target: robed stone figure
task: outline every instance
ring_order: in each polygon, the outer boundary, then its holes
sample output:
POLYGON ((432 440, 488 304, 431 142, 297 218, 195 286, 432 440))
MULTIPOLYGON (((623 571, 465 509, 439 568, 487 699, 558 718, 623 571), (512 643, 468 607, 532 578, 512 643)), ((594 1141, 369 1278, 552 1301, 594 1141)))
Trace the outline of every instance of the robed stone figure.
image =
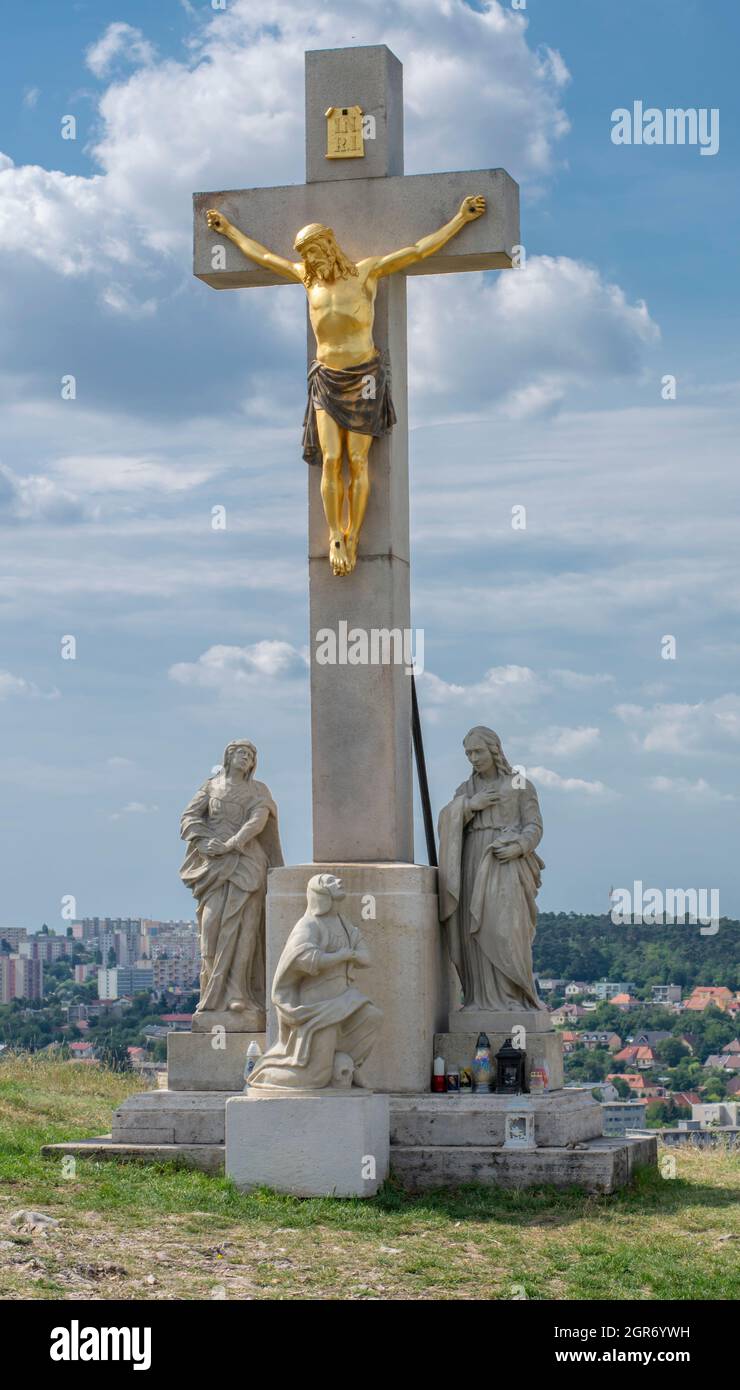
POLYGON ((484 726, 476 726, 464 738, 465 751, 473 769, 470 777, 458 787, 452 800, 441 812, 439 820, 440 853, 439 876, 440 919, 446 931, 449 953, 461 980, 465 1009, 507 1011, 545 1009, 538 996, 533 973, 532 946, 536 928, 536 899, 544 863, 535 851, 544 831, 535 786, 513 771, 505 757, 497 734, 484 726))
POLYGON ((346 895, 341 880, 329 873, 315 875, 307 885, 307 910, 293 928, 278 962, 272 987, 272 997, 280 1028, 276 1044, 257 1062, 248 1080, 248 1086, 297 1089, 365 1087, 360 1070, 375 1042, 383 1014, 354 986, 354 970, 369 965, 369 951, 360 931, 337 908, 346 895))
POLYGON ((276 807, 268 788, 254 777, 257 759, 256 747, 247 740, 235 740, 225 748, 222 769, 205 781, 185 809, 181 821, 181 836, 189 847, 179 875, 196 897, 201 953, 200 998, 195 1015, 226 1012, 233 1020, 232 1028, 264 1027, 265 1000, 265 905, 268 869, 283 864, 276 807))

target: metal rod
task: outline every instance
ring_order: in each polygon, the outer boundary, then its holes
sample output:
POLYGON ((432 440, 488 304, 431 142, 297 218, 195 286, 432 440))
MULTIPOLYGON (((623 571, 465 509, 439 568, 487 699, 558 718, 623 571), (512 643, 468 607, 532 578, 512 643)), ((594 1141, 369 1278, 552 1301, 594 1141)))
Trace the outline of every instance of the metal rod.
POLYGON ((412 705, 412 734, 427 848, 427 855, 430 866, 438 867, 436 842, 433 815, 429 790, 419 709, 413 671, 411 677, 412 705))

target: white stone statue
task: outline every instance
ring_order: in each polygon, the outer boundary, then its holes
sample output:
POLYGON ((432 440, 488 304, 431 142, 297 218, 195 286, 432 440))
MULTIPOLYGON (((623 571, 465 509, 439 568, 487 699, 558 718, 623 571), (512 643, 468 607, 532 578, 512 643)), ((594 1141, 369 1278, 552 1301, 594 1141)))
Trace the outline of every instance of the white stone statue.
POLYGON ((365 1087, 360 1071, 374 1044, 383 1015, 353 984, 354 970, 369 965, 369 953, 361 932, 337 910, 345 895, 342 880, 328 873, 315 875, 307 885, 307 911, 292 929, 277 966, 271 992, 279 1023, 278 1041, 256 1064, 248 1080, 249 1088, 307 1089, 365 1087))
POLYGON ((532 945, 536 928, 536 898, 544 864, 535 851, 544 831, 535 787, 510 767, 496 733, 484 726, 475 726, 462 741, 473 771, 439 815, 440 854, 439 877, 440 919, 446 931, 449 953, 462 983, 465 1009, 504 1011, 545 1010, 537 994, 532 965, 532 945))
POLYGON ((196 898, 201 952, 200 1000, 195 1015, 227 1014, 221 1021, 235 1030, 260 1030, 264 1025, 265 991, 264 937, 265 933, 265 904, 268 868, 283 864, 276 809, 268 788, 254 778, 257 755, 255 746, 247 740, 234 740, 224 752, 222 769, 203 784, 181 815, 181 838, 188 842, 188 850, 179 874, 196 898))

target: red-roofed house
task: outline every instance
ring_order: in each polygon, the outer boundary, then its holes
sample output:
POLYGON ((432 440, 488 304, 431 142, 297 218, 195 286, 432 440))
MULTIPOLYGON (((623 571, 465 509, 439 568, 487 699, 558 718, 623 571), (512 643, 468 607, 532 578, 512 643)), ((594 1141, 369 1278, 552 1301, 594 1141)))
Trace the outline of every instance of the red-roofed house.
POLYGON ((636 1067, 640 1070, 646 1070, 655 1065, 657 1060, 652 1048, 646 1045, 629 1045, 614 1054, 614 1059, 636 1067))
POLYGON ((618 1078, 627 1083, 631 1090, 643 1094, 646 1090, 646 1082, 644 1076, 638 1073, 607 1074, 606 1080, 614 1082, 618 1078))
POLYGON ((708 1007, 713 1006, 725 1011, 736 1002, 732 991, 725 987, 697 986, 684 1004, 684 1008, 689 1011, 702 1011, 708 1007))
POLYGON ((638 999, 628 994, 621 993, 614 996, 609 1002, 612 1005, 624 1010, 637 1006, 641 1003, 638 999))

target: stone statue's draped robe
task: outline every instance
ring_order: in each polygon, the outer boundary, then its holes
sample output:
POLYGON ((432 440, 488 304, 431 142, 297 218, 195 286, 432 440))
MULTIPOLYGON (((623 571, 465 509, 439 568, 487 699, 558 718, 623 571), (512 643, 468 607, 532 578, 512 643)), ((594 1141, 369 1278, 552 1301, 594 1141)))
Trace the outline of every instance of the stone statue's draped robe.
POLYGON ((359 1068, 373 1046, 382 1014, 353 984, 351 967, 346 960, 329 967, 321 957, 348 947, 367 959, 367 950, 359 929, 339 914, 313 916, 307 912, 293 928, 277 965, 272 987, 272 1000, 276 1008, 279 1025, 278 1041, 256 1064, 249 1079, 249 1086, 274 1086, 298 1088, 323 1088, 331 1083, 336 1051, 348 1054, 359 1068))
POLYGON ((251 778, 240 784, 226 782, 223 772, 207 780, 186 807, 181 820, 181 836, 189 845, 180 873, 183 882, 192 890, 197 902, 202 955, 201 992, 197 1012, 227 1010, 233 1001, 263 1009, 265 989, 264 973, 265 900, 268 868, 283 864, 276 808, 267 786, 251 778), (210 839, 228 840, 249 822, 257 824, 264 820, 263 828, 241 847, 221 856, 208 856, 204 849, 210 839), (213 963, 206 967, 206 957, 213 963))
POLYGON ((510 775, 490 782, 475 773, 458 788, 452 801, 442 810, 439 820, 440 853, 439 876, 440 919, 446 930, 449 953, 461 980, 465 1007, 487 1010, 542 1009, 533 977, 532 946, 536 928, 536 898, 544 863, 534 851, 542 836, 542 823, 536 791, 528 781, 523 789, 512 788, 510 775), (500 838, 518 842, 525 853, 504 863, 494 855, 491 842, 500 838), (474 813, 466 807, 466 800, 483 791, 496 791, 499 797, 492 807, 474 813))

